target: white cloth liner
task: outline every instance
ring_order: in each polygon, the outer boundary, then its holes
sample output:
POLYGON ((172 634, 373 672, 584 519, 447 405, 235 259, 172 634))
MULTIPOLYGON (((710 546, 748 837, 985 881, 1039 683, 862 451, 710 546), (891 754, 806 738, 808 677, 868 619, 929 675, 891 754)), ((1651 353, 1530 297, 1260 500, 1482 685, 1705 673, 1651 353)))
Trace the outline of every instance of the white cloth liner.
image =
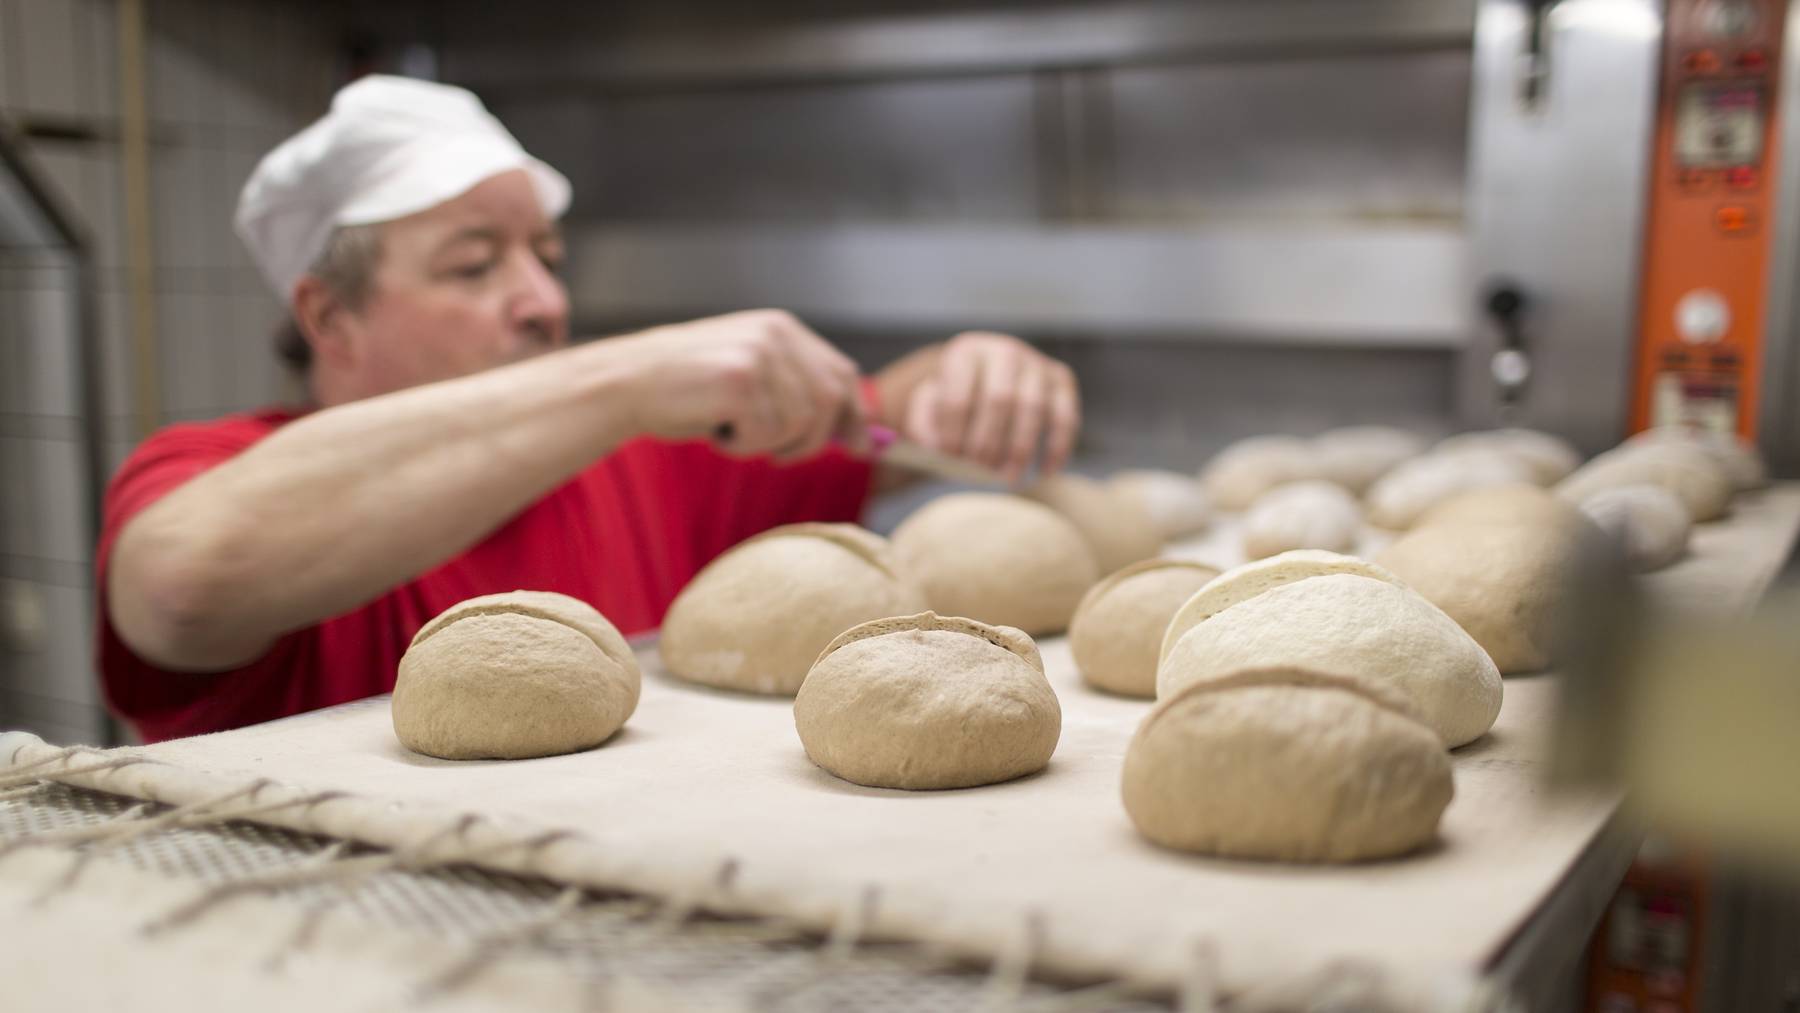
MULTIPOLYGON (((1487 736, 1453 754, 1457 791, 1436 846, 1410 858, 1352 866, 1298 866, 1214 860, 1162 851, 1135 835, 1118 799, 1118 775, 1126 742, 1149 705, 1082 687, 1061 638, 1040 642, 1064 711, 1063 739, 1048 771, 987 789, 916 793, 863 788, 836 779, 808 762, 793 731, 790 701, 733 695, 682 685, 662 675, 652 648, 642 650, 647 677, 640 709, 615 740, 586 753, 528 761, 452 763, 410 754, 394 739, 385 697, 217 735, 161 743, 132 752, 150 761, 68 778, 73 783, 166 802, 194 802, 259 777, 279 782, 254 798, 259 803, 331 789, 347 795, 259 815, 264 822, 392 847, 417 844, 469 812, 485 817, 459 838, 485 865, 575 883, 675 897, 722 911, 785 916, 827 929, 846 917, 862 918, 870 935, 924 940, 990 959, 1026 950, 1039 970, 1179 989, 1204 958, 1227 995, 1332 969, 1376 983, 1386 1007, 1437 1008, 1462 998, 1615 814, 1618 798, 1609 792, 1551 796, 1542 786, 1556 678, 1511 678, 1499 722, 1487 736), (576 832, 541 848, 494 852, 493 842, 542 832, 547 827, 576 832)), ((1758 597, 1781 562, 1766 555, 1792 541, 1800 488, 1789 487, 1743 503, 1734 522, 1707 526, 1696 557, 1659 577, 1657 591, 1671 598, 1727 593, 1747 605, 1758 597)), ((0 764, 40 761, 55 751, 33 740, 0 742, 0 764)), ((90 765, 92 756, 49 764, 47 777, 60 765, 90 765)))

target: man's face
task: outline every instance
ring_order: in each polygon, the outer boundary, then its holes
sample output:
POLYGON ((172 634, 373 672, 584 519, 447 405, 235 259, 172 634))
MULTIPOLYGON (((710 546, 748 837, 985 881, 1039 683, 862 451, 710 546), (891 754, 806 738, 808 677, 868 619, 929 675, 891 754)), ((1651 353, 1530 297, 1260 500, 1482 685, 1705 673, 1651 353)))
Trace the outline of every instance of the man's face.
POLYGON ((563 258, 563 243, 555 224, 544 215, 526 172, 519 169, 490 178, 452 201, 380 226, 381 252, 371 294, 348 323, 356 347, 346 367, 354 373, 348 386, 365 396, 473 373, 564 346, 568 341, 568 299, 564 286, 554 273, 563 258))

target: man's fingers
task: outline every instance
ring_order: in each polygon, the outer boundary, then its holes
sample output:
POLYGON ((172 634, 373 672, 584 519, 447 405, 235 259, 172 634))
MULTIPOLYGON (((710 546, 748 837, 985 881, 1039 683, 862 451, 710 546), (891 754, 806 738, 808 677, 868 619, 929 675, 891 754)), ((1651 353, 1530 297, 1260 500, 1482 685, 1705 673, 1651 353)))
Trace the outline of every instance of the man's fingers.
POLYGON ((968 445, 968 436, 982 365, 980 349, 974 346, 953 343, 943 350, 937 378, 936 415, 934 429, 937 441, 927 445, 947 453, 972 457, 968 445))
POLYGON ((1010 482, 1017 483, 1029 466, 1037 451, 1040 439, 1045 430, 1047 408, 1046 395, 1046 371, 1038 361, 1028 357, 1019 366, 1017 389, 1010 425, 1010 434, 1001 469, 1010 482))
POLYGON ((1006 438, 1013 421, 1025 360, 1008 349, 994 348, 983 357, 970 424, 963 442, 963 456, 989 467, 999 469, 1006 458, 1006 438))
POLYGON ((940 435, 938 430, 940 387, 935 379, 925 379, 918 384, 906 406, 906 412, 902 425, 902 435, 922 445, 935 448, 940 446, 940 435))
POLYGON ((1062 363, 1052 361, 1048 369, 1047 398, 1047 417, 1048 427, 1043 468, 1045 474, 1052 474, 1064 468, 1072 454, 1080 426, 1080 402, 1078 385, 1072 370, 1062 363))
POLYGON ((777 456, 784 460, 802 459, 816 453, 828 443, 841 425, 847 411, 853 411, 854 385, 846 383, 831 362, 814 360, 809 366, 800 366, 808 382, 807 395, 810 421, 799 437, 782 448, 777 456))

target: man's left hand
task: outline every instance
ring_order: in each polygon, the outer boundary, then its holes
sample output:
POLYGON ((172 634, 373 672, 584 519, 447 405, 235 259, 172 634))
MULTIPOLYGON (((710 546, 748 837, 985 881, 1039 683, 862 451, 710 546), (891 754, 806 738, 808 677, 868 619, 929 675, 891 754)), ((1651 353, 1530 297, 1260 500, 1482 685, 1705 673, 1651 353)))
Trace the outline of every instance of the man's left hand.
POLYGON ((1017 337, 991 332, 965 332, 941 346, 924 376, 909 391, 904 406, 896 405, 902 436, 938 450, 971 460, 998 471, 1016 484, 1043 446, 1042 473, 1049 474, 1061 469, 1071 454, 1080 425, 1080 395, 1075 375, 1067 365, 1042 353, 1017 337))

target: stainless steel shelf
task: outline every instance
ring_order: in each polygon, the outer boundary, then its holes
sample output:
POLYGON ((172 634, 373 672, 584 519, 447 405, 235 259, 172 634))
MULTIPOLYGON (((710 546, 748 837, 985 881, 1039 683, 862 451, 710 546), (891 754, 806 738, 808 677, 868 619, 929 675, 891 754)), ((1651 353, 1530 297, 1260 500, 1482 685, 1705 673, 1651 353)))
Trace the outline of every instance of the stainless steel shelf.
POLYGON ((674 319, 735 309, 777 305, 809 318, 874 330, 911 329, 930 331, 984 326, 1095 336, 1221 338, 1370 347, 1459 348, 1469 336, 1465 238, 1456 224, 1227 224, 1186 228, 896 225, 792 227, 571 226, 571 288, 576 318, 585 321, 674 319))

